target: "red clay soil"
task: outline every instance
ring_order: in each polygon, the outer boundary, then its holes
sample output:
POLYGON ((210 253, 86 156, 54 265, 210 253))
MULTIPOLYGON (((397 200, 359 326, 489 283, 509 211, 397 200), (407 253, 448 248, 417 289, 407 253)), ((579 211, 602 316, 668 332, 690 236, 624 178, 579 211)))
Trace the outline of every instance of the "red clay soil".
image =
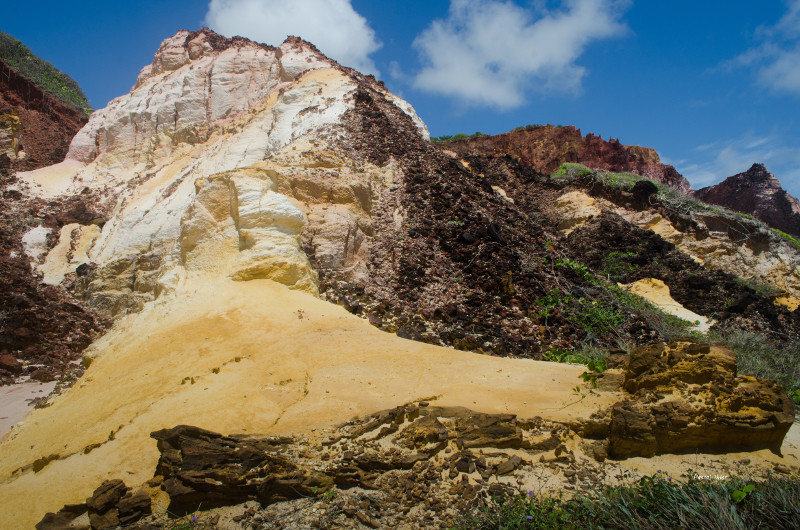
POLYGON ((501 156, 508 154, 519 160, 523 164, 545 174, 552 174, 563 162, 579 163, 593 169, 603 169, 616 172, 633 172, 687 193, 691 188, 689 182, 670 165, 661 164, 657 153, 651 148, 622 145, 618 140, 612 139, 607 141, 590 133, 583 137, 580 130, 572 126, 558 127, 548 125, 528 128, 493 136, 483 136, 442 144, 445 149, 453 151, 462 156, 467 155, 501 156))
POLYGON ((2 61, 0 61, 0 111, 7 109, 17 109, 21 123, 20 144, 27 156, 22 160, 13 162, 13 169, 20 171, 30 170, 54 164, 63 161, 72 139, 88 120, 87 116, 78 110, 59 101, 2 61))

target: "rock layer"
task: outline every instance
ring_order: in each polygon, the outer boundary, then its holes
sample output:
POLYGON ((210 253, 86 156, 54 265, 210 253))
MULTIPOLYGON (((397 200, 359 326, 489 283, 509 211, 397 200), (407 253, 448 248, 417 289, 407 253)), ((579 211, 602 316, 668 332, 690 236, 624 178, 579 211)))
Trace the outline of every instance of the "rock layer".
POLYGON ((363 277, 368 254, 364 239, 370 235, 371 194, 392 179, 392 168, 354 166, 346 162, 333 145, 342 137, 341 118, 354 105, 355 92, 366 90, 411 120, 414 135, 427 137, 427 130, 409 105, 389 93, 375 81, 331 61, 306 42, 292 37, 276 48, 240 38, 226 39, 206 29, 196 32, 181 32, 163 42, 150 65, 143 69, 133 90, 96 113, 73 141, 64 163, 23 175, 22 192, 39 197, 87 196, 103 223, 101 232, 87 246, 83 232, 63 228, 60 237, 64 245, 87 249, 80 259, 62 260, 48 254, 39 259, 40 270, 47 271, 45 281, 57 283, 63 278, 92 309, 110 317, 140 310, 143 304, 173 290, 190 273, 212 268, 239 280, 270 278, 310 292, 317 292, 317 278, 303 250, 309 244, 327 265, 341 271, 344 277, 363 277), (73 274, 85 262, 84 274, 73 274))

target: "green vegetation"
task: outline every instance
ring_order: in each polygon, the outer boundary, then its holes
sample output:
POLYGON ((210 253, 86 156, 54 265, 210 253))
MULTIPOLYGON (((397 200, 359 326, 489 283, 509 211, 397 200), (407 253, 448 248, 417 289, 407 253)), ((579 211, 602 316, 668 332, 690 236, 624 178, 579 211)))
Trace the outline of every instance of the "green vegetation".
POLYGON ((800 252, 800 241, 794 237, 780 230, 774 228, 770 228, 771 231, 777 234, 787 240, 800 252))
POLYGON ((603 257, 601 267, 599 273, 608 277, 629 274, 639 268, 639 264, 631 263, 631 259, 635 259, 637 255, 631 251, 624 252, 620 251, 612 251, 603 257))
POLYGON ((591 336, 597 337, 605 335, 613 331, 626 320, 626 315, 621 311, 614 304, 607 300, 592 300, 582 297, 577 300, 578 308, 573 317, 573 321, 582 327, 591 336))
POLYGON ((550 177, 557 181, 571 181, 576 179, 587 178, 601 183, 608 186, 628 190, 632 189, 636 182, 643 179, 641 176, 631 173, 624 172, 618 173, 598 169, 592 170, 581 164, 573 163, 563 163, 550 177))
POLYGON ((745 279, 735 276, 734 281, 738 284, 753 290, 757 295, 769 298, 774 298, 785 292, 771 284, 751 279, 745 279))
POLYGON ((584 264, 576 262, 567 258, 560 258, 555 261, 555 266, 562 268, 567 268, 571 270, 581 277, 587 280, 592 280, 593 276, 591 270, 584 264))
POLYGON ((459 133, 451 136, 446 135, 438 137, 431 137, 431 142, 436 143, 444 143, 453 142, 466 139, 476 138, 482 136, 487 136, 486 134, 479 132, 475 132, 474 134, 468 135, 463 133, 459 133))
MULTIPOLYGON (((591 169, 578 163, 563 163, 550 177, 557 182, 563 182, 567 183, 579 179, 586 179, 607 186, 630 191, 639 180, 650 180, 637 174, 625 172, 617 173, 599 169, 591 169)), ((672 210, 687 213, 694 211, 709 211, 733 214, 761 225, 764 224, 747 214, 733 211, 717 206, 709 205, 683 192, 657 182, 651 181, 658 189, 657 196, 660 202, 672 210)), ((800 248, 800 242, 797 242, 798 248, 800 248)))
POLYGON ((529 125, 521 126, 517 127, 512 130, 512 132, 516 132, 524 130, 534 130, 536 129, 545 127, 544 125, 538 124, 527 124, 529 125))
POLYGON ((724 335, 717 335, 712 338, 725 342, 737 356, 738 373, 764 379, 774 379, 782 386, 798 405, 800 405, 800 349, 800 341, 794 340, 786 344, 780 345, 775 344, 762 334, 747 332, 735 332, 724 335))
POLYGON ((645 477, 633 483, 619 486, 603 486, 590 493, 582 493, 571 499, 539 497, 531 492, 508 499, 497 498, 487 507, 459 522, 456 528, 487 529, 669 529, 677 527, 699 529, 794 528, 800 523, 800 480, 772 478, 762 482, 752 482, 737 478, 718 480, 689 479, 682 481, 658 473, 650 477, 645 477))
POLYGON ((92 109, 76 81, 58 70, 50 63, 37 57, 23 44, 18 40, 0 31, 0 58, 5 62, 46 91, 65 103, 78 109, 87 115, 91 114, 92 109))
POLYGON ((568 351, 558 348, 552 348, 544 354, 544 359, 554 362, 573 364, 581 364, 586 365, 588 371, 581 374, 581 378, 586 382, 590 382, 595 388, 598 375, 603 373, 608 367, 607 351, 585 343, 578 351, 574 352, 568 351))

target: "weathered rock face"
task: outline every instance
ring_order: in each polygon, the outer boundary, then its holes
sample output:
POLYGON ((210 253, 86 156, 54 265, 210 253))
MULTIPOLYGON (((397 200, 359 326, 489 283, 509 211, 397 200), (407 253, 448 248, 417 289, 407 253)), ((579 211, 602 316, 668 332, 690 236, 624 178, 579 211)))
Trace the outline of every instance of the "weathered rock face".
MULTIPOLYGON (((457 514, 485 505, 489 497, 533 489, 563 492, 607 485, 625 476, 614 475, 615 463, 606 459, 677 452, 697 447, 707 450, 778 448, 793 417, 790 401, 770 382, 735 377, 735 361, 728 350, 690 342, 677 342, 641 348, 633 355, 623 383, 636 397, 616 403, 607 414, 598 414, 576 423, 560 423, 541 418, 521 419, 512 414, 482 414, 466 408, 435 406, 426 402, 411 403, 350 420, 342 425, 307 435, 279 436, 226 436, 196 427, 183 425, 153 432, 160 456, 149 484, 162 490, 154 494, 173 516, 191 513, 201 521, 219 522, 219 515, 205 514, 205 510, 256 501, 232 522, 265 523, 271 507, 297 499, 317 499, 317 505, 302 522, 337 517, 341 526, 393 527, 408 522, 415 526, 436 526, 457 514), (354 504, 347 497, 367 489, 374 501, 354 504)), ((120 479, 103 483, 84 506, 93 522, 116 516, 141 517, 151 505, 133 502, 145 492, 132 496, 120 479)), ((43 521, 73 518, 81 506, 70 505, 43 521)))
POLYGON ((89 196, 103 227, 99 234, 64 226, 58 236, 61 246, 80 249, 63 260, 55 250, 36 257, 48 283, 66 282, 90 307, 108 317, 139 310, 143 304, 176 289, 189 274, 225 275, 239 281, 266 277, 315 294, 318 281, 304 250, 309 247, 320 263, 349 279, 363 279, 369 255, 372 195, 394 180, 394 166, 352 165, 336 145, 343 135, 342 122, 359 89, 373 94, 413 123, 412 134, 427 137, 426 128, 407 103, 389 94, 377 81, 340 66, 300 39, 291 38, 277 48, 239 38, 227 39, 205 29, 197 32, 182 31, 163 42, 151 64, 143 69, 133 90, 96 113, 75 138, 63 164, 22 175, 24 192, 37 197, 89 196), (83 275, 75 270, 84 263, 83 275))
POLYGON ((693 195, 706 203, 719 205, 737 211, 750 214, 771 226, 794 236, 800 237, 800 202, 783 189, 779 180, 761 164, 755 164, 745 172, 729 177, 720 183, 694 191, 693 195))
POLYGON ((604 169, 616 172, 632 172, 688 193, 691 188, 690 183, 671 166, 662 164, 657 154, 653 149, 639 146, 626 146, 613 139, 606 141, 592 134, 582 136, 581 131, 572 126, 558 127, 549 125, 534 127, 493 136, 483 136, 444 144, 444 148, 462 155, 475 154, 496 156, 508 154, 516 158, 522 163, 542 173, 551 174, 564 162, 579 163, 591 168, 604 169))
MULTIPOLYGON (((361 505, 345 511, 346 517, 372 528, 396 525, 412 509, 419 512, 410 517, 417 521, 442 522, 459 511, 483 505, 492 495, 513 492, 533 462, 544 462, 557 471, 563 465, 572 483, 599 483, 605 473, 593 463, 583 459, 575 441, 575 434, 566 426, 537 418, 521 421, 513 414, 483 414, 461 407, 434 407, 425 402, 403 405, 349 421, 318 436, 227 436, 185 425, 153 432, 160 454, 153 480, 167 496, 172 516, 257 500, 263 507, 298 498, 326 498, 328 502, 352 489, 367 489, 380 498, 380 510, 361 505), (581 475, 571 471, 581 464, 581 475)), ((92 520, 105 522, 119 512, 121 523, 125 498, 134 499, 120 480, 106 481, 86 503, 92 520)), ((67 506, 56 514, 49 514, 41 524, 73 516, 76 506, 67 506)))
POLYGON ((633 397, 615 404, 610 411, 609 455, 619 458, 689 451, 719 451, 768 449, 779 453, 784 438, 794 420, 794 404, 775 381, 760 380, 747 376, 737 376, 735 355, 727 348, 688 341, 673 341, 667 345, 659 344, 638 348, 631 351, 629 364, 625 374, 624 387, 633 397))
POLYGON ((5 153, 11 160, 15 169, 24 170, 34 169, 61 162, 66 154, 71 140, 87 121, 87 117, 80 111, 61 102, 1 60, 0 61, 0 154, 5 153))

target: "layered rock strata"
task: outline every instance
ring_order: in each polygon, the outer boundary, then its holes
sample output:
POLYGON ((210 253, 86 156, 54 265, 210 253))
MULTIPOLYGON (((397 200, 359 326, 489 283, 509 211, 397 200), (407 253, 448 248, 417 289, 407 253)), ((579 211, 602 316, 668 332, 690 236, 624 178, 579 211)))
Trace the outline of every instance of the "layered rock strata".
POLYGON ((94 310, 108 317, 140 310, 145 303, 173 290, 189 274, 213 271, 241 281, 266 277, 316 294, 317 278, 302 247, 310 244, 323 263, 354 278, 363 277, 368 251, 362 243, 372 233, 369 219, 372 195, 395 178, 393 166, 355 166, 336 153, 333 145, 343 134, 340 123, 359 89, 369 91, 415 123, 414 134, 426 137, 425 127, 408 104, 385 91, 377 82, 336 64, 303 40, 291 38, 277 48, 238 38, 228 40, 206 29, 192 33, 184 31, 163 42, 151 64, 143 69, 131 93, 115 100, 95 114, 73 141, 64 163, 21 176, 23 193, 45 198, 87 196, 103 221, 101 232, 91 234, 67 225, 60 230, 61 244, 79 249, 66 260, 54 251, 36 256, 47 282, 58 283, 63 279, 94 310))

